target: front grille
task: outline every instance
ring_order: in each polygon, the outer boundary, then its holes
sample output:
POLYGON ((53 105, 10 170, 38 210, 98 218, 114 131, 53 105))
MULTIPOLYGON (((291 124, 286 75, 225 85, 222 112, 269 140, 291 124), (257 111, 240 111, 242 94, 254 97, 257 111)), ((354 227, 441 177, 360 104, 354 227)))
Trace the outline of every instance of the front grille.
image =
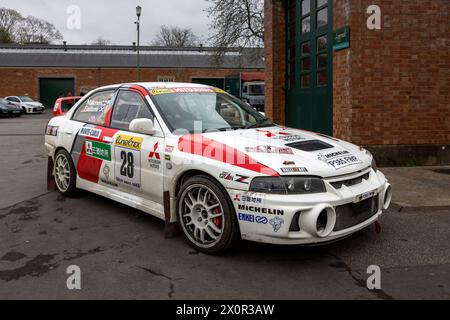
POLYGON ((289 147, 300 150, 309 152, 322 150, 326 149, 333 148, 333 146, 327 143, 317 140, 312 140, 310 141, 305 141, 288 144, 286 145, 289 147))
POLYGON ((362 183, 363 179, 366 180, 368 180, 370 176, 370 172, 367 172, 367 173, 361 176, 351 179, 344 180, 340 181, 332 182, 331 184, 335 189, 339 189, 344 185, 348 187, 351 186, 361 183, 362 183))
POLYGON ((336 212, 336 223, 335 227, 333 231, 340 231, 359 224, 367 220, 373 216, 378 212, 378 207, 379 199, 378 195, 374 197, 363 201, 358 203, 353 203, 340 206, 335 208, 336 212))

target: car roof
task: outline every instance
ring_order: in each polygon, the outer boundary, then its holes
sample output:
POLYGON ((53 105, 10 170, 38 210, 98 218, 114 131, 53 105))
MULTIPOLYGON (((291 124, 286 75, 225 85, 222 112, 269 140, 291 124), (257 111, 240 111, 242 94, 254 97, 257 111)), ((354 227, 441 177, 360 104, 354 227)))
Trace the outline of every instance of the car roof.
POLYGON ((132 83, 125 83, 106 86, 98 89, 102 89, 115 88, 122 86, 128 86, 137 85, 146 88, 147 90, 163 88, 211 88, 211 86, 200 84, 191 83, 175 82, 134 82, 132 83))

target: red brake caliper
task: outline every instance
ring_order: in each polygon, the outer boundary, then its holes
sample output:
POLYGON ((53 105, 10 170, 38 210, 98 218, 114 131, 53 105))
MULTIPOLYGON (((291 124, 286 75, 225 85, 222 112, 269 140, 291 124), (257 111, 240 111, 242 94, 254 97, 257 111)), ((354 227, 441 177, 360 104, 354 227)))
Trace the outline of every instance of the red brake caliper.
MULTIPOLYGON (((216 217, 212 219, 212 222, 219 228, 221 228, 222 221, 222 217, 216 217)), ((219 214, 220 212, 220 208, 216 207, 218 208, 213 209, 213 214, 219 214)))

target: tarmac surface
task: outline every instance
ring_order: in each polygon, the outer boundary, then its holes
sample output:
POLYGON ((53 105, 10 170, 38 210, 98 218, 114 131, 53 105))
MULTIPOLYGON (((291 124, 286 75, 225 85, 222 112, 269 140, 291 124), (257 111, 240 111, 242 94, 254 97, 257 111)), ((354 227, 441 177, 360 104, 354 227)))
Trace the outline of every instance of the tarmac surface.
POLYGON ((285 299, 450 299, 450 167, 392 168, 381 168, 392 184, 394 192, 393 205, 381 218, 382 231, 379 235, 370 227, 340 242, 323 246, 275 246, 242 241, 232 252, 222 256, 208 256, 194 251, 181 236, 165 240, 163 233, 163 222, 148 215, 105 198, 84 192, 75 198, 68 198, 46 190, 46 155, 43 144, 45 126, 50 117, 48 113, 41 115, 25 115, 20 118, 0 119, 1 174, 0 179, 0 281, 0 299, 285 299), (369 290, 366 285, 367 269, 371 264, 381 267, 381 290, 369 290), (65 270, 73 264, 81 268, 81 290, 69 290, 66 285, 68 275, 65 270))

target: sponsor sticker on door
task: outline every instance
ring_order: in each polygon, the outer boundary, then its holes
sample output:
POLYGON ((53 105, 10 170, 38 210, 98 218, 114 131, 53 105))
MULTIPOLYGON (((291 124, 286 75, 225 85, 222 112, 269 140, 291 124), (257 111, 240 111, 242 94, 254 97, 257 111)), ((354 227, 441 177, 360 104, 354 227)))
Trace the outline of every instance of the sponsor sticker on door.
POLYGON ((115 139, 114 155, 115 161, 115 178, 118 183, 135 188, 141 188, 141 149, 143 141, 143 138, 124 134, 119 134, 115 139))
POLYGON ((107 161, 111 161, 111 149, 110 145, 104 143, 93 141, 85 141, 85 146, 86 154, 89 156, 103 160, 107 161))

